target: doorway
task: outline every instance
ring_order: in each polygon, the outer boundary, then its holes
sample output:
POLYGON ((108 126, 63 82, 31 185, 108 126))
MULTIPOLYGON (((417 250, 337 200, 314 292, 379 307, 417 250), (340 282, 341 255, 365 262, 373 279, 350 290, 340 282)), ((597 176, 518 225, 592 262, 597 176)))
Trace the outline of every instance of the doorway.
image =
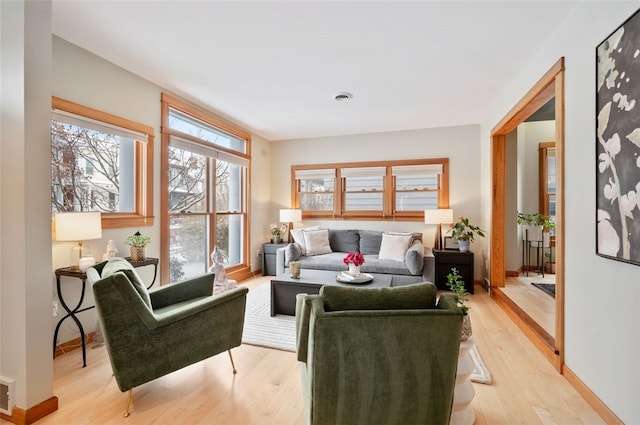
POLYGON ((560 58, 551 68, 502 119, 491 131, 492 185, 492 200, 490 252, 490 294, 507 312, 529 338, 554 365, 559 372, 564 362, 563 354, 564 342, 564 185, 564 58, 560 58), (556 268, 555 281, 555 331, 553 337, 506 294, 504 290, 507 272, 505 265, 505 228, 507 221, 515 218, 506 215, 507 207, 507 150, 510 139, 509 134, 535 112, 553 98, 555 107, 556 203, 555 255, 556 268))

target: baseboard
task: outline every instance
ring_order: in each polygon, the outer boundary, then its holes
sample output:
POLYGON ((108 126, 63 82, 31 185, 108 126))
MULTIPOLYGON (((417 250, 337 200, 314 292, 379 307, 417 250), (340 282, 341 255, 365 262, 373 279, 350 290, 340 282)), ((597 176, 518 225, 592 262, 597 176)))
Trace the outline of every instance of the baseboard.
MULTIPOLYGON (((74 339, 60 344, 56 346, 56 350, 55 353, 54 358, 79 348, 81 348, 81 338, 79 337, 74 339)), ((86 344, 92 343, 95 339, 96 331, 85 334, 86 340, 86 344)))
POLYGON ((562 373, 567 380, 599 415, 600 415, 607 424, 614 425, 624 425, 624 422, 619 419, 584 383, 573 371, 565 365, 562 373))
POLYGON ((506 272, 505 270, 505 277, 518 277, 520 275, 520 271, 511 271, 507 270, 506 272))
POLYGON ((52 397, 27 410, 17 407, 13 408, 11 416, 1 413, 0 414, 0 418, 18 425, 28 425, 33 423, 58 409, 58 398, 55 396, 52 397))

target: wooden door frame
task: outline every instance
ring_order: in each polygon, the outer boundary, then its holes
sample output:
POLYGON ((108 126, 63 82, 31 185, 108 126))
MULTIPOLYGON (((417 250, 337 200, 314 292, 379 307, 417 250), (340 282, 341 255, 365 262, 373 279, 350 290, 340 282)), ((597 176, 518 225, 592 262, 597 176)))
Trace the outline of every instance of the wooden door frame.
POLYGON ((490 291, 492 298, 496 298, 502 306, 510 311, 510 315, 532 341, 555 366, 559 372, 563 373, 564 355, 564 146, 564 57, 561 57, 525 95, 493 128, 491 132, 492 196, 490 252, 490 291), (556 285, 555 308, 555 338, 551 341, 538 333, 540 326, 534 326, 530 318, 506 300, 504 293, 499 289, 505 285, 505 258, 504 254, 506 187, 505 173, 506 161, 506 136, 534 112, 555 96, 556 172, 556 285))

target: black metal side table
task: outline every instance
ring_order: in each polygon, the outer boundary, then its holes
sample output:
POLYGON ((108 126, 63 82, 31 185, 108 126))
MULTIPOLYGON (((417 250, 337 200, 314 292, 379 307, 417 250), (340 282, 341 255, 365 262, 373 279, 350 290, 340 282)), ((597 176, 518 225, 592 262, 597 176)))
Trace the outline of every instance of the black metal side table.
MULTIPOLYGON (((85 271, 79 270, 74 270, 69 267, 55 269, 57 295, 60 303, 67 314, 59 320, 54 330, 53 343, 53 356, 55 359, 56 345, 59 330, 62 324, 67 318, 71 318, 76 324, 80 332, 83 361, 83 367, 86 367, 86 345, 84 329, 80 320, 78 319, 77 314, 91 309, 96 307, 93 305, 81 308, 85 296, 87 275, 85 271), (72 277, 82 280, 82 284, 80 297, 76 305, 70 308, 63 296, 61 288, 61 276, 72 277)), ((151 288, 155 282, 157 275, 157 270, 159 261, 158 258, 147 258, 142 261, 131 261, 130 257, 124 258, 131 263, 135 268, 152 265, 154 266, 154 273, 152 282, 147 288, 151 288)))

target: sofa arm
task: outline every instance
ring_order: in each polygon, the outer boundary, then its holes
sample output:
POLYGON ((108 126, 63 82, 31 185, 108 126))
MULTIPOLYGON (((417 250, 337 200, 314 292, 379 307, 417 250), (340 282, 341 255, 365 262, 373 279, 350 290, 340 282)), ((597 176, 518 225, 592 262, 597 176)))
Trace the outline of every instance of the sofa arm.
POLYGON ((425 247, 424 255, 423 276, 423 281, 428 282, 435 283, 435 257, 433 253, 432 248, 428 247, 425 247))
POLYGON ((284 274, 285 268, 285 257, 286 245, 285 247, 279 248, 276 251, 276 275, 278 276, 284 274))

